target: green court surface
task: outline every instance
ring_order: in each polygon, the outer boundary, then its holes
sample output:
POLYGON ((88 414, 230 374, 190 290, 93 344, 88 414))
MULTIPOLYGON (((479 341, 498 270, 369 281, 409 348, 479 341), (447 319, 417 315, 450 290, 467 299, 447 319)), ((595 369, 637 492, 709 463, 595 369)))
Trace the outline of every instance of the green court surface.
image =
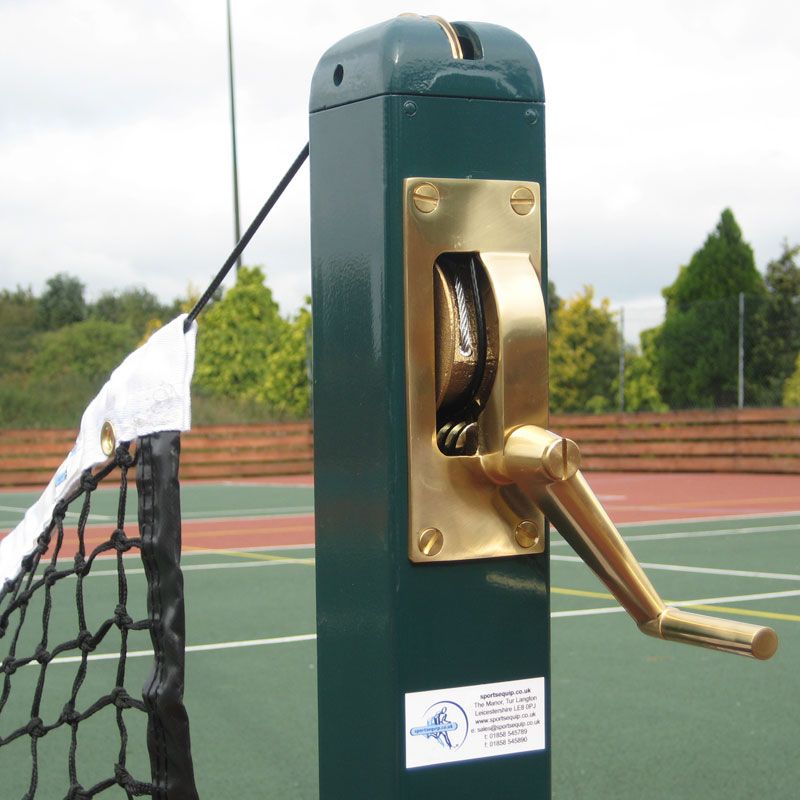
MULTIPOLYGON (((313 487, 303 485, 275 485, 207 483, 186 483, 181 486, 182 516, 185 521, 214 519, 218 518, 227 519, 274 516, 288 514, 308 514, 313 512, 313 487)), ((25 512, 39 497, 40 491, 2 491, 0 495, 0 533, 13 528, 22 518, 25 512)), ((93 493, 90 523, 102 524, 116 519, 118 490, 100 487, 93 493)), ((131 480, 127 505, 126 522, 133 523, 137 521, 136 488, 131 480)), ((80 511, 79 505, 70 506, 66 519, 76 520, 80 511)))
MULTIPOLYGON (((692 799, 715 800, 761 796, 775 800, 798 797, 800 763, 797 758, 800 643, 800 514, 622 526, 622 532, 665 600, 776 628, 780 639, 778 654, 766 663, 643 637, 594 576, 555 533, 552 542, 552 719, 553 799, 558 800, 692 799)), ((314 579, 313 547, 232 552, 189 552, 184 555, 187 617, 186 697, 199 793, 203 798, 317 798, 317 765, 314 579)), ((227 510, 209 486, 184 486, 183 503, 187 517, 275 515, 308 511, 312 497, 310 487, 251 487, 227 510)), ((79 735, 78 762, 91 775, 111 774, 118 734, 111 718, 79 735), (105 772, 93 765, 105 760, 105 772)), ((23 748, 0 747, 1 797, 21 797, 29 779, 27 736, 23 748)), ((65 775, 66 755, 54 756, 70 737, 61 735, 41 740, 46 753, 40 797, 61 797, 53 785, 65 775)), ((48 669, 45 708, 59 709, 75 676, 75 664, 54 662, 48 669)), ((115 604, 116 583, 111 570, 102 570, 90 583, 92 609, 115 604)), ((109 681, 112 662, 91 662, 85 696, 109 681)), ((142 723, 134 720, 130 732, 134 763, 146 770, 142 723)), ((130 686, 140 687, 149 665, 147 656, 129 658, 130 686)), ((138 570, 129 570, 130 595, 144 608, 144 579, 138 570)), ((132 653, 148 651, 149 641, 146 631, 129 645, 132 653)), ((14 676, 16 693, 28 681, 23 668, 14 676)), ((55 614, 67 625, 73 610, 61 606, 55 614)))

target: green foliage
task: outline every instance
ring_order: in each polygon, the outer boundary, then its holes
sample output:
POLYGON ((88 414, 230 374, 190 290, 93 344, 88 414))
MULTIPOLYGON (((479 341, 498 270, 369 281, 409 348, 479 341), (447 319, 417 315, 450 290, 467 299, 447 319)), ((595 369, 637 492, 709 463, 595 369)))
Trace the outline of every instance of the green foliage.
POLYGON ((87 308, 84 296, 84 284, 74 277, 62 272, 47 280, 46 284, 47 288, 38 301, 38 316, 39 326, 45 330, 54 330, 70 324, 86 319, 87 313, 87 308))
POLYGON ((33 360, 32 376, 35 380, 52 376, 56 378, 72 375, 88 381, 105 381, 113 370, 135 346, 135 334, 132 327, 101 320, 85 320, 45 334, 41 338, 39 348, 33 360))
POLYGON ((203 390, 193 387, 192 394, 192 426, 240 423, 266 423, 274 421, 275 416, 271 409, 254 399, 239 399, 222 397, 218 395, 206 394, 203 390))
POLYGON ((679 311, 682 305, 695 303, 699 301, 734 297, 741 293, 756 295, 764 292, 763 280, 756 268, 752 248, 743 240, 742 233, 730 209, 724 209, 714 231, 708 235, 704 244, 693 256, 688 266, 681 267, 676 281, 662 291, 667 303, 667 317, 679 311))
POLYGON ((640 336, 641 349, 627 347, 625 362, 625 411, 663 411, 668 409, 658 390, 656 373, 654 337, 653 331, 643 331, 640 336))
MULTIPOLYGON (((764 283, 755 266, 752 250, 742 237, 741 231, 730 209, 725 209, 714 231, 709 234, 703 247, 694 254, 688 266, 682 267, 675 283, 663 290, 667 305, 665 322, 653 332, 654 362, 659 394, 671 408, 732 406, 736 403, 738 391, 738 359, 739 293, 759 296, 765 293, 764 283)), ((751 379, 749 388, 751 396, 755 388, 751 379)))
POLYGON ((269 362, 269 368, 261 390, 257 395, 277 416, 299 418, 307 417, 309 413, 309 389, 311 317, 310 298, 306 298, 306 304, 284 330, 279 341, 278 345, 269 362))
POLYGON ((563 299, 557 294, 555 283, 548 279, 547 284, 547 309, 548 328, 551 329, 555 326, 558 311, 561 307, 563 303, 563 299))
POLYGON ((48 427, 53 426, 76 427, 85 408, 97 393, 112 371, 135 346, 135 336, 131 327, 98 320, 87 320, 66 326, 58 330, 39 334, 36 351, 32 354, 30 372, 16 383, 4 383, 0 389, 0 427, 48 427))
POLYGON ((794 371, 786 380, 783 387, 782 404, 787 407, 791 407, 800 406, 800 354, 798 354, 794 371))
POLYGON ((590 410, 596 412, 612 410, 618 406, 614 389, 619 367, 619 344, 617 327, 607 299, 603 299, 598 307, 593 306, 594 291, 591 286, 585 286, 583 291, 561 306, 554 316, 554 323, 551 327, 549 353, 550 381, 550 406, 553 411, 564 413, 590 410))
POLYGON ((243 267, 238 271, 236 284, 204 316, 199 328, 195 375, 195 384, 207 394, 237 399, 263 399, 271 359, 277 351, 289 325, 280 315, 278 306, 265 282, 261 267, 243 267))
POLYGON ((170 308, 161 304, 155 295, 142 287, 130 287, 120 291, 105 291, 96 302, 89 307, 89 318, 124 324, 129 326, 135 331, 137 338, 141 338, 155 319, 162 324, 171 319, 170 308))
POLYGON ((759 371, 759 391, 754 401, 761 405, 779 405, 783 399, 784 384, 795 369, 796 358, 800 352, 800 269, 795 262, 800 250, 800 244, 790 248, 785 240, 782 245, 782 255, 767 265, 765 282, 768 293, 755 304, 748 298, 747 324, 749 328, 755 327, 754 345, 751 356, 752 363, 759 371))
MULTIPOLYGON (((29 289, 0 290, 0 398, 0 427, 76 427, 84 409, 123 358, 163 323, 193 306, 201 293, 190 285, 186 296, 164 306, 144 287, 105 292, 88 310, 83 298, 83 285, 76 279, 62 273, 50 279, 43 295, 37 299, 29 289)), ((236 284, 222 300, 222 291, 217 291, 207 305, 200 324, 193 402, 193 416, 196 424, 237 421, 267 421, 280 417, 306 417, 309 412, 308 377, 308 349, 311 314, 307 305, 290 321, 282 318, 260 268, 242 268, 236 284)))
POLYGON ((28 370, 33 343, 36 336, 38 320, 37 313, 37 304, 31 290, 18 287, 15 291, 0 289, 0 343, 0 377, 11 382, 14 381, 13 375, 28 370))

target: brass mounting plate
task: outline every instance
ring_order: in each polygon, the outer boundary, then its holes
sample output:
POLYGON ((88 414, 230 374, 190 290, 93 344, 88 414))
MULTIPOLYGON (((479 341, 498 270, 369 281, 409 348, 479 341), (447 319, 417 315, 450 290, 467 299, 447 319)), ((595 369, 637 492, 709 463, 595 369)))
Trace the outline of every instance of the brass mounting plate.
POLYGON ((403 189, 405 309, 409 482, 409 558, 415 562, 449 561, 540 553, 545 549, 544 515, 514 484, 486 475, 492 453, 502 449, 504 432, 524 423, 547 427, 547 364, 546 323, 541 288, 541 235, 540 186, 533 182, 470 180, 421 177, 405 179, 403 189), (479 253, 490 283, 497 308, 499 335, 498 372, 485 409, 478 421, 480 442, 478 454, 471 456, 446 456, 436 444, 435 332, 433 264, 442 253, 479 253))

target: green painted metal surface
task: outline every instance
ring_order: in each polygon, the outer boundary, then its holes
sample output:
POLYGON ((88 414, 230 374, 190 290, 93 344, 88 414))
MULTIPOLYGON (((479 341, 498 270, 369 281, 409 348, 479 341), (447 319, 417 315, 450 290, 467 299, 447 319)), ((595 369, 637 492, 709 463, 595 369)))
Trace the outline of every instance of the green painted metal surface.
POLYGON ((353 34, 329 49, 320 60, 312 80, 310 103, 311 112, 388 94, 544 102, 544 89, 537 59, 527 42, 516 34, 500 26, 483 23, 453 23, 470 50, 469 41, 479 42, 479 57, 454 60, 442 26, 430 19, 397 18, 353 34))
POLYGON ((495 26, 473 26, 475 31, 487 31, 483 72, 478 61, 454 77, 452 57, 438 24, 398 19, 339 44, 322 59, 311 90, 311 142, 311 226, 314 322, 315 474, 320 760, 321 798, 433 798, 442 793, 461 798, 550 797, 549 722, 544 751, 413 769, 405 768, 404 697, 406 693, 545 676, 549 710, 549 576, 547 555, 415 566, 409 562, 402 216, 402 181, 410 176, 533 180, 545 185, 544 112, 538 63, 518 36, 495 26), (327 82, 335 87, 336 67, 345 63, 340 87, 357 71, 385 61, 387 40, 403 53, 426 52, 424 72, 441 71, 423 85, 402 62, 397 69, 360 76, 344 103, 333 103, 327 82), (489 55, 507 41, 506 61, 515 54, 503 84, 489 55), (500 98, 480 97, 493 79, 500 98), (448 97, 432 93, 436 86, 448 86, 448 97))

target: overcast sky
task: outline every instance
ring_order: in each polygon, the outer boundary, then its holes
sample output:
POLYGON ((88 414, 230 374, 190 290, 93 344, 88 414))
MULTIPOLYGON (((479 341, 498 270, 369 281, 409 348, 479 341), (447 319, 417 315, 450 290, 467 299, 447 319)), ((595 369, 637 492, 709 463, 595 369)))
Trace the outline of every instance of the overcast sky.
MULTIPOLYGON (((800 243, 800 5, 796 0, 671 0, 667 2, 569 2, 442 0, 433 8, 415 8, 379 0, 276 4, 253 0, 232 0, 242 226, 243 230, 306 141, 308 94, 312 71, 325 49, 350 33, 407 11, 502 24, 527 38, 541 62, 546 88, 550 272, 560 295, 568 297, 587 283, 615 306, 626 305, 626 324, 633 329, 656 322, 661 293, 714 227, 723 208, 731 206, 761 269, 780 253, 782 239, 800 243)), ((189 282, 202 289, 230 252, 233 237, 225 0, 0 0, 0 288, 27 286, 40 293, 47 278, 62 270, 81 278, 90 300, 109 289, 143 285, 166 301, 185 293, 189 282)), ((308 169, 306 165, 246 252, 245 263, 262 264, 284 312, 292 312, 310 291, 308 195, 308 169)))

